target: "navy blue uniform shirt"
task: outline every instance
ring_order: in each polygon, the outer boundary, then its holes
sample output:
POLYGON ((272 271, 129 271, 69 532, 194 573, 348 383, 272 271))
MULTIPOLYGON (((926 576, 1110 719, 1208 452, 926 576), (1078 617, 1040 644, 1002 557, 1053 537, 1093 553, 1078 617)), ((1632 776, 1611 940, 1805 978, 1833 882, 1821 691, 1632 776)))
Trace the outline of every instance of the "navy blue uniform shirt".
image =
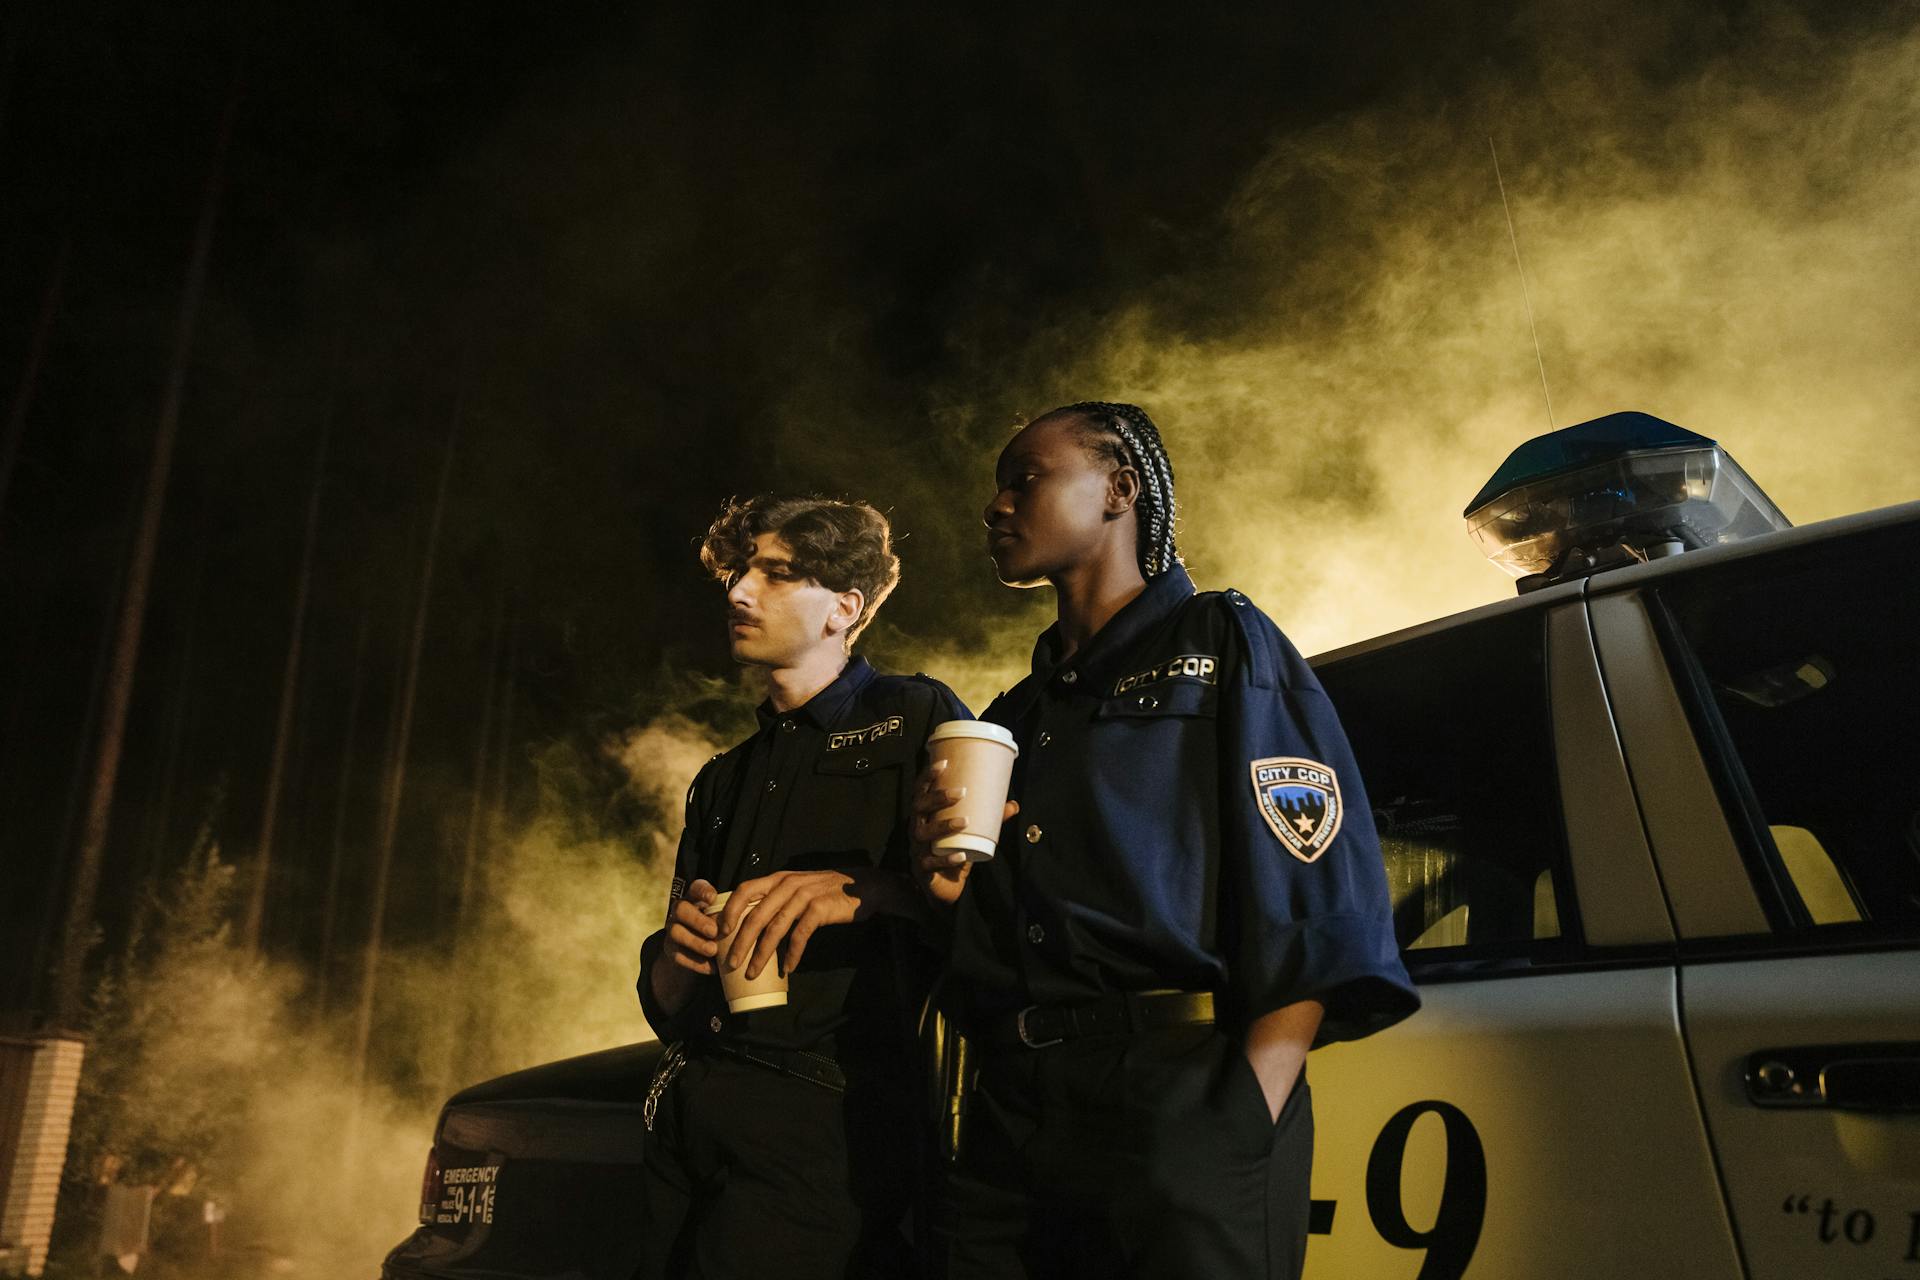
POLYGON ((1318 1043, 1365 1036, 1413 1013, 1420 1001, 1398 956, 1375 827, 1359 774, 1335 713, 1313 672, 1269 618, 1238 592, 1197 594, 1184 568, 1157 576, 1065 663, 1058 660, 1057 627, 1040 636, 1029 677, 994 701, 982 717, 1012 729, 1020 748, 1012 791, 1022 810, 1002 832, 996 858, 974 868, 954 918, 948 1007, 964 1028, 1033 1004, 1072 1003, 1120 992, 1173 988, 1217 993, 1223 1020, 1236 1026, 1307 997, 1327 1004, 1318 1043))
MULTIPOLYGON (((667 914, 694 879, 705 879, 721 891, 772 872, 874 867, 907 873, 911 792, 924 761, 925 737, 936 725, 971 713, 946 686, 925 677, 879 676, 863 657, 855 657, 832 683, 799 708, 781 714, 762 703, 757 733, 703 767, 690 788, 667 914)), ((897 1054, 916 1008, 907 1007, 924 987, 925 965, 909 928, 880 918, 816 931, 790 981, 787 1005, 740 1014, 728 1012, 716 978, 701 979, 695 995, 677 1015, 668 1015, 653 994, 649 971, 660 960, 664 928, 643 942, 638 990, 647 1021, 663 1040, 733 1039, 743 1044, 808 1051, 832 1056, 897 1054)))

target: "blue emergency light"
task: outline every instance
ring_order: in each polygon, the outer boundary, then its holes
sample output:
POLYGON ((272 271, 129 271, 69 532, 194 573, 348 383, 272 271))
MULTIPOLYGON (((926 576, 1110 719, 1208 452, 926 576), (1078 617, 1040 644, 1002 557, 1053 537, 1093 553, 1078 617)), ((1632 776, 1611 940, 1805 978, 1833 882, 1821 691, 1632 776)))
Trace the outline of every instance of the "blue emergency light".
POLYGON ((1533 438, 1515 449, 1464 511, 1471 537, 1489 559, 1517 578, 1521 592, 1606 569, 1738 540, 1791 527, 1780 510, 1717 442, 1642 412, 1619 412, 1533 438))

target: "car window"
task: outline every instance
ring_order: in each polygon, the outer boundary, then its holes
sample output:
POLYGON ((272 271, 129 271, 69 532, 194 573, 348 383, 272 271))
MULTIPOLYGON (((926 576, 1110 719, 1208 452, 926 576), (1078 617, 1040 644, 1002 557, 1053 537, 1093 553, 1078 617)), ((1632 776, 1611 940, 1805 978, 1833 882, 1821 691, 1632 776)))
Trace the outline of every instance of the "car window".
POLYGON ((1787 825, 1770 825, 1768 829, 1793 887, 1815 924, 1856 923, 1864 919, 1860 906, 1839 870, 1816 836, 1805 828, 1787 825))
POLYGON ((1547 705, 1543 621, 1537 613, 1494 618, 1317 669, 1351 742, 1379 831, 1397 934, 1410 962, 1562 954, 1573 915, 1564 866, 1564 842, 1547 705))
POLYGON ((1722 772, 1723 797, 1765 885, 1781 896, 1780 928, 1920 936, 1920 660, 1920 595, 1911 588, 1916 536, 1907 530, 1904 539, 1856 539, 1681 580, 1660 590, 1670 618, 1668 642, 1682 684, 1691 690, 1696 733, 1722 772))

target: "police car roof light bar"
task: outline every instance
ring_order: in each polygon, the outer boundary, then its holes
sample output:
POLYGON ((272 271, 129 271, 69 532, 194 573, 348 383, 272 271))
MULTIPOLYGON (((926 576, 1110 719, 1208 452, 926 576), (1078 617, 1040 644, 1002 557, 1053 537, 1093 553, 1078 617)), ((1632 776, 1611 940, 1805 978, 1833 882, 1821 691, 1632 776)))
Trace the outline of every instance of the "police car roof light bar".
POLYGON ((1791 526, 1773 502, 1717 442, 1645 413, 1619 412, 1531 439, 1515 449, 1464 511, 1470 535, 1488 558, 1517 578, 1520 592, 1627 564, 1735 541, 1791 526))

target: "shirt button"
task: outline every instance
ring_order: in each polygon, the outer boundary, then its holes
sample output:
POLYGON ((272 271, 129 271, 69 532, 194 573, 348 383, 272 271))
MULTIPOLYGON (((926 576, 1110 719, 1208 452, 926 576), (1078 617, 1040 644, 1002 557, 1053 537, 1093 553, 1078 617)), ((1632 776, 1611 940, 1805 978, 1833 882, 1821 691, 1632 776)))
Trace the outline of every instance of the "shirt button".
POLYGON ((1040 924, 1034 923, 1027 929, 1027 938, 1032 945, 1039 945, 1045 940, 1045 930, 1040 924))
POLYGON ((724 817, 716 816, 712 821, 712 829, 718 830, 724 827, 725 821, 724 817))
POLYGON ((1042 838, 1044 832, 1038 824, 1032 824, 1027 827, 1024 834, 1026 841, 1030 844, 1038 844, 1042 838))
POLYGON ((1076 682, 1078 677, 1077 671, 1069 670, 1063 674, 1061 678, 1064 684, 1072 684, 1076 682))
POLYGON ((766 789, 769 793, 777 789, 777 781, 773 780, 769 780, 766 785, 766 789))
POLYGON ((781 725, 783 731, 792 732, 796 727, 794 720, 782 720, 781 725))
POLYGON ((862 757, 856 759, 854 766, 856 772, 864 772, 871 768, 871 759, 862 757))
POLYGON ((723 1019, 718 1015, 714 1015, 709 1022, 709 1027, 710 1031, 717 1034, 722 1030, 723 1024, 723 1019))
POLYGON ((761 855, 757 853, 750 855, 748 860, 750 864, 758 864, 761 860, 761 855))
POLYGON ((1038 746, 1045 746, 1049 744, 1051 740, 1051 734, 1043 731, 1039 735, 1037 741, 1038 746))
POLYGON ((1139 707, 1150 710, 1156 708, 1159 704, 1159 700, 1156 696, 1148 694, 1140 694, 1136 701, 1139 707))

